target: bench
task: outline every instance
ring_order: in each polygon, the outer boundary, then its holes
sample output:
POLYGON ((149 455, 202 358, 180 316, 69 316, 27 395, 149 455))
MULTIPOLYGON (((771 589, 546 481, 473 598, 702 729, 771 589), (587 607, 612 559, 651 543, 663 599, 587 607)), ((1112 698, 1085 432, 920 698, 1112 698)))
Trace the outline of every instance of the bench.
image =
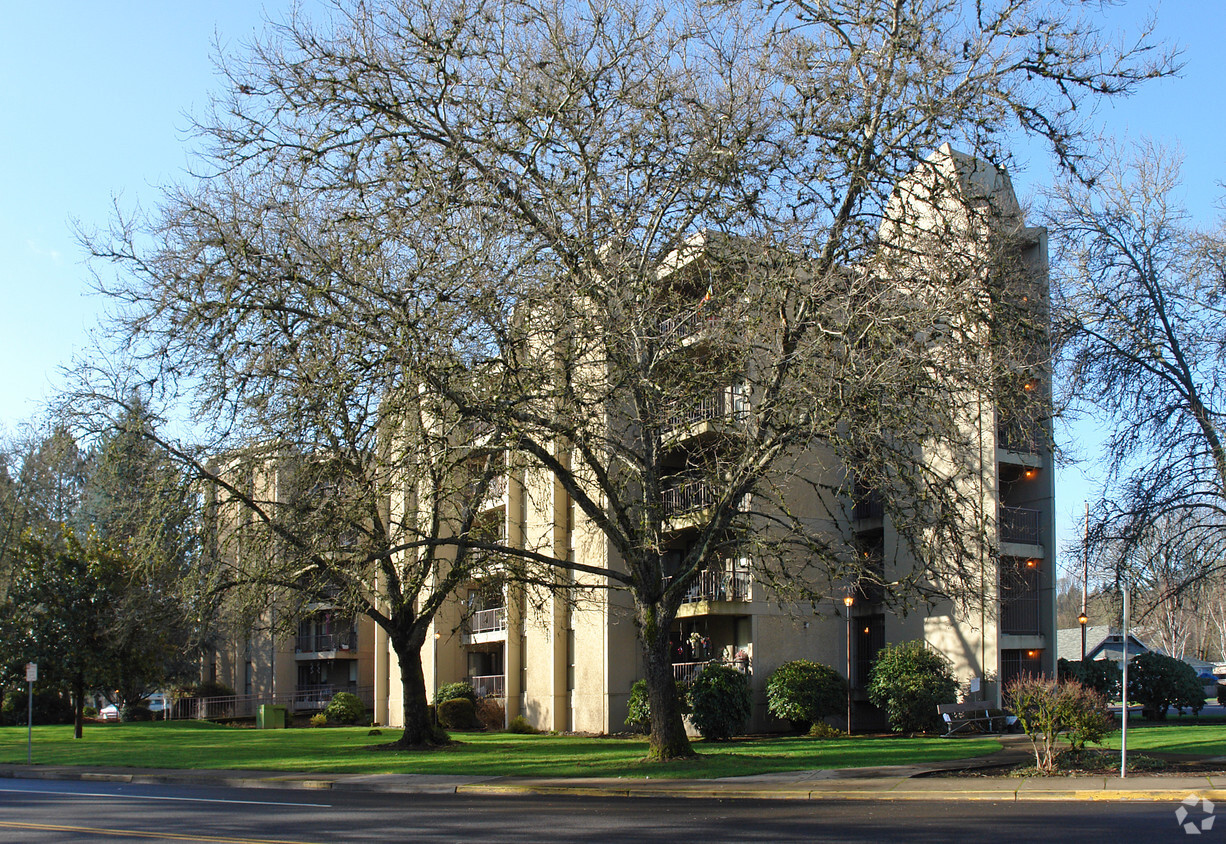
POLYGON ((957 704, 937 704, 937 711, 946 725, 946 731, 942 737, 949 737, 962 732, 1002 733, 1017 722, 1017 717, 1001 710, 989 707, 988 702, 973 701, 957 704))

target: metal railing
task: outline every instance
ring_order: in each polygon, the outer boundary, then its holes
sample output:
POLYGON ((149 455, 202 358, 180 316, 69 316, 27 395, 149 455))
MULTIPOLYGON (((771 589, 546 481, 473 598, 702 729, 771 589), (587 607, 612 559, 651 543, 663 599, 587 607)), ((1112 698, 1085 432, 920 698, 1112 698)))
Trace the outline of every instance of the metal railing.
POLYGON ((683 603, 693 603, 703 601, 750 601, 752 578, 749 572, 740 570, 730 570, 713 569, 700 572, 697 579, 688 588, 682 600, 683 603))
POLYGON ((478 698, 492 697, 501 698, 505 697, 505 674, 487 675, 469 676, 467 680, 478 698))
POLYGON ((684 340, 700 333, 717 323, 718 319, 713 312, 701 310, 678 317, 663 320, 660 324, 660 330, 661 336, 674 335, 677 339, 684 340))
POLYGON ((285 705, 291 712, 320 711, 325 708, 335 694, 339 692, 347 692, 357 695, 367 709, 373 709, 374 697, 374 686, 341 685, 326 684, 296 687, 291 693, 272 695, 238 695, 202 698, 187 698, 173 701, 170 711, 170 719, 216 720, 254 718, 261 705, 285 705))
POLYGON ((743 421, 749 410, 748 398, 740 387, 726 387, 713 394, 709 394, 698 397, 696 401, 678 407, 666 418, 666 428, 676 429, 706 421, 721 419, 736 421, 743 421))
POLYGON ((692 683, 706 666, 710 664, 721 664, 733 668, 742 673, 750 674, 749 660, 705 660, 698 662, 673 663, 674 681, 681 683, 692 683))
POLYGON ((1036 592, 1032 594, 1023 594, 1010 597, 1002 597, 1001 606, 1001 633, 1017 635, 1036 635, 1040 633, 1040 605, 1039 596, 1036 592))
POLYGON ((689 513, 711 507, 716 503, 716 497, 714 489, 703 481, 697 480, 689 480, 663 490, 663 507, 665 516, 669 517, 689 513))
POLYGON ((857 521, 876 519, 881 519, 884 515, 884 503, 882 498, 874 493, 855 501, 853 505, 852 518, 857 521))
POLYGON ((318 634, 301 634, 296 637, 295 644, 295 650, 300 653, 343 651, 357 650, 357 637, 355 631, 348 631, 344 633, 318 634))
POLYGON ((1005 450, 1017 453, 1038 454, 1046 440, 1046 435, 1039 423, 1031 422, 1006 422, 999 425, 997 431, 997 446, 1005 450))
POLYGON ((507 630, 506 607, 498 607, 475 611, 467 623, 467 632, 473 634, 507 630))
POLYGON ((1001 542, 1029 544, 1036 545, 1040 544, 1041 533, 1040 529, 1041 511, 1026 508, 1001 506, 999 510, 999 528, 1001 542))

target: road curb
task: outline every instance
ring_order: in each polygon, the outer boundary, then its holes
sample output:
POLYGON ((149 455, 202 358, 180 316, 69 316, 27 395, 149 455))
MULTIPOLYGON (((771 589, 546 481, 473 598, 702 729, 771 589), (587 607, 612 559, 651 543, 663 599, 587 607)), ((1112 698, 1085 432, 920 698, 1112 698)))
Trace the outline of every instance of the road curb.
POLYGON ((1151 783, 1129 789, 1122 781, 1108 778, 1072 785, 1028 779, 1020 781, 1002 777, 968 781, 948 780, 933 788, 933 779, 899 778, 866 779, 857 783, 829 781, 829 787, 815 787, 810 784, 765 783, 753 787, 727 782, 697 780, 587 783, 582 781, 518 782, 510 778, 471 782, 445 782, 424 777, 419 781, 306 776, 285 772, 240 774, 236 772, 129 772, 5 766, 0 767, 0 778, 126 784, 212 786, 254 789, 280 789, 348 792, 488 796, 518 796, 646 798, 726 800, 951 801, 1048 802, 1179 802, 1191 794, 1217 802, 1226 802, 1226 790, 1198 778, 1188 778, 1165 787, 1151 783))

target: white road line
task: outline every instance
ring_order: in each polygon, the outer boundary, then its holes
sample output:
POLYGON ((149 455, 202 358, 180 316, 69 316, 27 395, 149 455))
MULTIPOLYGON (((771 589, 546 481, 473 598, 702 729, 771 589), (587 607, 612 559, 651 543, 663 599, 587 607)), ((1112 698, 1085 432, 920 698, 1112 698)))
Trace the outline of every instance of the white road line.
POLYGON ((99 792, 78 792, 0 787, 0 793, 11 793, 83 797, 100 797, 105 798, 116 797, 134 800, 152 800, 250 805, 321 808, 332 808, 332 804, 262 801, 146 795, 99 792))

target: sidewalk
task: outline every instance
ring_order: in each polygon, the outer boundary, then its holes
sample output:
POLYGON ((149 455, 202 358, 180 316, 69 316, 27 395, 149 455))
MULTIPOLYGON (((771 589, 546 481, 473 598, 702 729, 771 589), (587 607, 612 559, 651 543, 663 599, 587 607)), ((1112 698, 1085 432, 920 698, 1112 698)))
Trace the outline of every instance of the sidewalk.
POLYGON ((800 771, 706 780, 659 779, 480 777, 397 774, 350 774, 220 770, 147 769, 58 766, 0 765, 0 778, 14 778, 122 783, 330 790, 348 792, 491 795, 533 794, 554 796, 820 800, 1010 800, 1180 801, 1192 793, 1215 801, 1226 800, 1226 776, 1038 777, 983 776, 946 778, 923 775, 955 770, 989 769, 1025 760, 1030 746, 1021 736, 1022 741, 1005 741, 1005 750, 988 757, 922 765, 800 771))

